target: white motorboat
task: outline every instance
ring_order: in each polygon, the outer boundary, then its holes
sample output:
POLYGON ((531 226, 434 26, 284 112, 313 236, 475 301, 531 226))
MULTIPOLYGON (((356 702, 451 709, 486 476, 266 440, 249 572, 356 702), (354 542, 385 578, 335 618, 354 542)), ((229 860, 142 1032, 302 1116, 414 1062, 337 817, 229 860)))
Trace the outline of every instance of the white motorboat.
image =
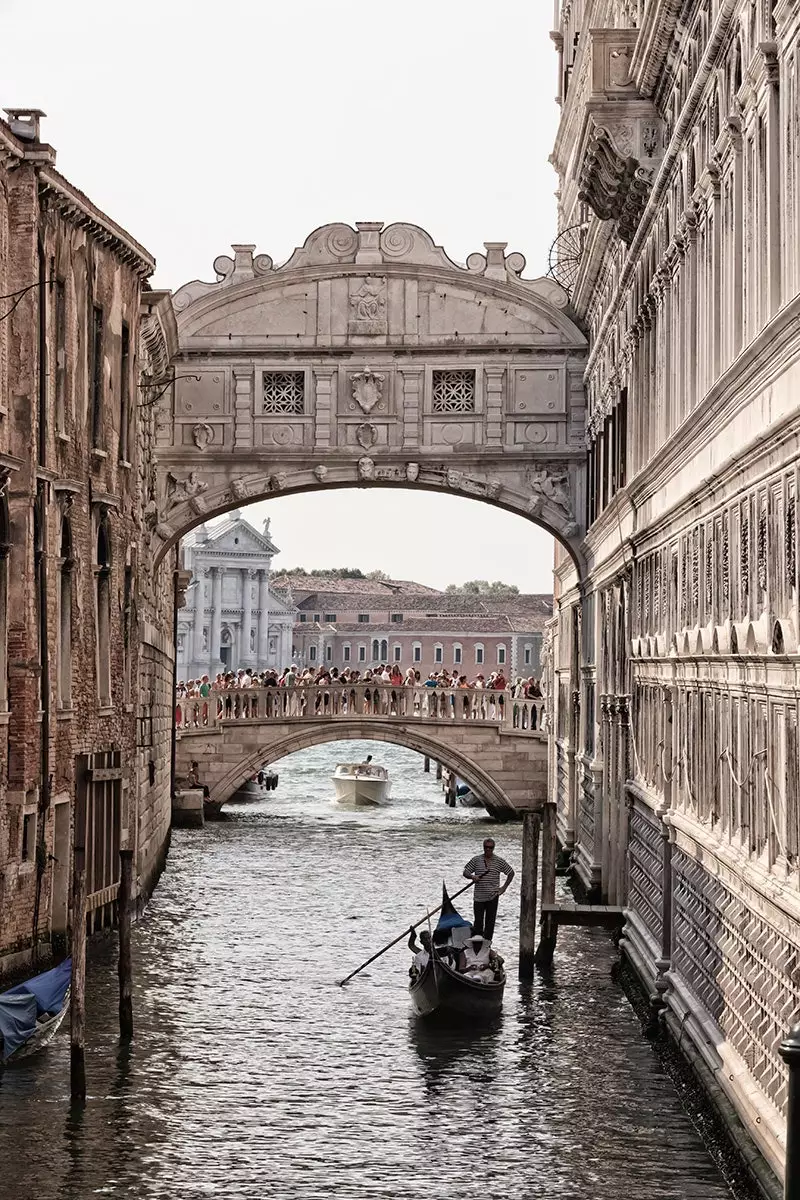
POLYGON ((332 778, 334 786, 336 803, 343 807, 357 808, 383 805, 388 798, 390 789, 389 775, 385 768, 372 762, 372 755, 360 763, 338 763, 332 778))

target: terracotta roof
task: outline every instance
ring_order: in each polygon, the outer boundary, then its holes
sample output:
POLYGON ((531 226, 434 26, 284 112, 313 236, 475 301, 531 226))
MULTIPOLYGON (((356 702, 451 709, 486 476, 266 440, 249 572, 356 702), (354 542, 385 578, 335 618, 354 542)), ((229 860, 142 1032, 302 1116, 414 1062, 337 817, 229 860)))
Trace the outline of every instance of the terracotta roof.
POLYGON ((301 599, 334 594, 338 596, 349 594, 361 596, 366 595, 380 597, 386 602, 400 595, 441 595, 438 590, 416 582, 395 580, 381 581, 370 579, 341 579, 329 576, 289 575, 284 573, 273 577, 273 585, 281 587, 291 586, 294 594, 303 594, 301 599))

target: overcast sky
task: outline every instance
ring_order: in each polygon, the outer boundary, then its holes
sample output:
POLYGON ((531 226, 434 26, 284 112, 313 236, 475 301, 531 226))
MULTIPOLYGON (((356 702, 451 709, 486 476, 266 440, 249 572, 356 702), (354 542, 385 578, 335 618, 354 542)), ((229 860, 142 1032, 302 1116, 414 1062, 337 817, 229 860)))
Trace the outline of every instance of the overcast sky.
MULTIPOLYGON (((405 220, 422 226, 459 262, 485 241, 503 240, 528 258, 527 276, 544 274, 555 227, 555 176, 547 161, 556 128, 556 55, 548 35, 553 22, 553 0, 403 0, 141 0, 125 5, 105 0, 0 0, 0 99, 5 106, 37 105, 46 111, 42 137, 57 148, 59 169, 156 256, 155 285, 174 288, 192 278, 213 279, 212 260, 235 242, 251 242, 279 263, 318 226, 331 221, 405 220)), ((474 577, 504 578, 530 591, 549 590, 552 540, 529 523, 477 502, 379 491, 355 491, 284 499, 269 503, 284 564, 378 566, 434 584, 474 577)))

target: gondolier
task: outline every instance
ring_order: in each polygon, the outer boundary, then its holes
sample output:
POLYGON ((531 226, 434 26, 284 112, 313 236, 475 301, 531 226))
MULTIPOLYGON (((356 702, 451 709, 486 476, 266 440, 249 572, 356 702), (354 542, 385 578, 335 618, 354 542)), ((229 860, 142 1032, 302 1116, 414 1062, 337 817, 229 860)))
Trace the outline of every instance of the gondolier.
POLYGON ((499 897, 506 891, 513 879, 515 873, 512 867, 504 860, 495 855, 495 843, 490 837, 483 842, 483 855, 472 858, 466 865, 463 872, 464 877, 474 881, 474 914, 473 933, 482 935, 490 941, 493 937, 499 897), (500 874, 506 875, 505 882, 500 886, 500 874))

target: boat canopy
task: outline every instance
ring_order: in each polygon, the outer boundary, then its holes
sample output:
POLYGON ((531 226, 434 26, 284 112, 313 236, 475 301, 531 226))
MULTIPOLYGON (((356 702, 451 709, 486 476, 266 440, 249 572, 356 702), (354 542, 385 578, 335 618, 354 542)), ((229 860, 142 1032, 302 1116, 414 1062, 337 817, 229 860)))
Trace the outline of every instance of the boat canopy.
POLYGON ((0 995, 0 1038, 2 1038, 2 1050, 0 1054, 0 1061, 6 1062, 16 1050, 27 1042, 36 1029, 37 1019, 37 1005, 36 998, 30 994, 22 993, 14 996, 0 995))
POLYGON ((470 926, 470 922, 461 916, 454 907, 444 884, 443 885, 443 901, 439 919, 437 923, 436 930, 448 931, 457 928, 465 926, 470 926))
POLYGON ((62 1010, 71 979, 71 960, 69 957, 56 967, 29 980, 15 986, 0 994, 0 1034, 3 1040, 2 1056, 3 1062, 26 1042, 36 1029, 37 1018, 47 1014, 55 1015, 62 1010))

